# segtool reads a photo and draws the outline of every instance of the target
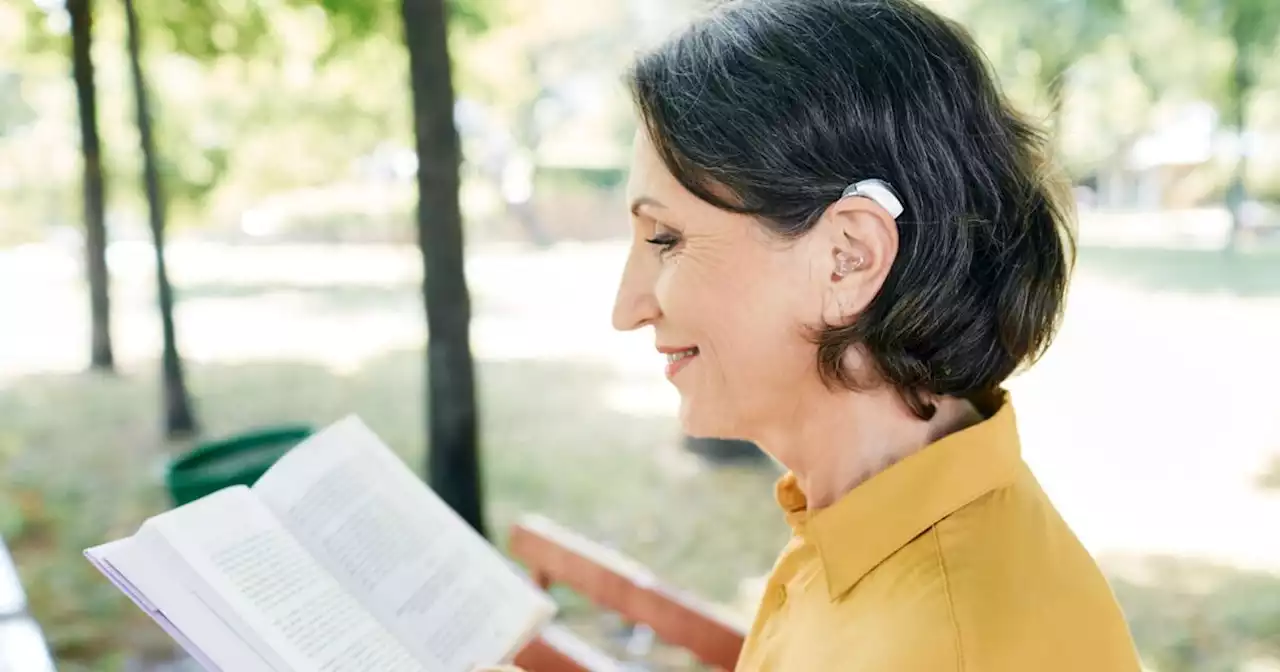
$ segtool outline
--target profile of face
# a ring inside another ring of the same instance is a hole
[[[643,131],[635,138],[628,191],[631,213],[632,241],[613,312],[613,325],[622,331],[652,326],[666,374],[681,396],[680,418],[685,432],[693,436],[756,439],[760,426],[793,418],[800,406],[818,395],[831,394],[819,376],[813,328],[849,321],[876,293],[896,250],[896,231],[888,214],[867,199],[843,199],[831,207],[818,224],[799,238],[786,239],[766,229],[751,217],[721,209],[688,192],[667,168]]]
[[[668,375],[680,394],[683,425],[690,435],[749,439],[776,453],[848,427],[830,426],[839,418],[882,424],[900,415],[907,422],[932,422],[942,405],[956,409],[973,399],[995,399],[1007,378],[1042,355],[1057,331],[1074,253],[1072,209],[1050,160],[1050,138],[1006,101],[975,42],[963,29],[913,0],[742,0],[723,4],[636,58],[626,76],[639,121],[629,182],[633,236],[613,316],[618,329],[653,327],[655,343],[669,359]]]

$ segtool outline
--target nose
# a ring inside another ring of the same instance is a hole
[[[625,264],[616,297],[612,315],[612,323],[614,328],[620,331],[630,331],[652,324],[662,315],[654,290],[658,268],[655,260],[646,258],[633,247]]]

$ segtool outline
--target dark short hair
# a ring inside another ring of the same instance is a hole
[[[669,170],[689,192],[724,210],[751,215],[779,236],[793,239],[809,231],[850,182],[875,177],[888,181],[900,195],[906,210],[898,219],[899,250],[880,292],[853,323],[815,329],[820,371],[829,387],[865,388],[842,364],[846,349],[857,346],[874,361],[879,381],[893,385],[916,415],[927,420],[934,415],[931,394],[986,400],[1021,366],[1029,365],[1046,350],[1059,324],[1074,254],[1071,210],[1063,183],[1049,164],[1046,134],[1017,113],[1003,97],[981,52],[962,27],[909,0],[743,0],[725,3],[655,48],[638,56],[627,77],[645,131]]]

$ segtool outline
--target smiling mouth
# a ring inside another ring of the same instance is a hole
[[[699,350],[696,346],[691,348],[677,352],[667,353],[667,360],[669,365],[699,354]]]
[[[665,372],[667,378],[671,379],[681,370],[690,363],[699,354],[699,350],[696,346],[680,351],[666,353],[667,361]]]

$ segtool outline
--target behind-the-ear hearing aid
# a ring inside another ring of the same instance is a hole
[[[842,194],[841,198],[854,196],[868,198],[875,202],[883,208],[895,219],[901,215],[904,209],[901,201],[889,184],[880,179],[872,178],[853,183],[846,188]]]

